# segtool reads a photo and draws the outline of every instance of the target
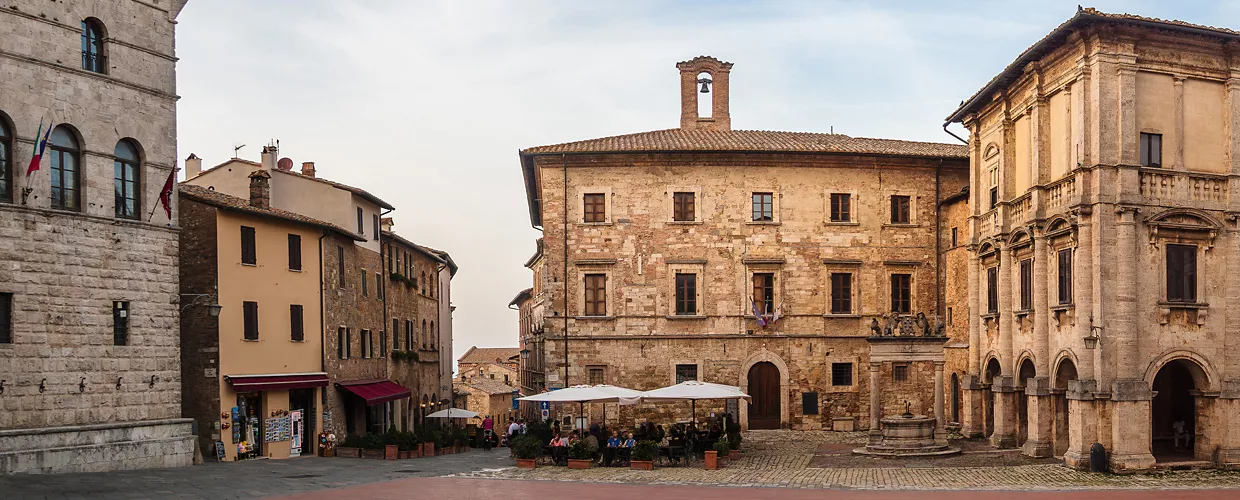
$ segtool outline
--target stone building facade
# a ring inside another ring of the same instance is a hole
[[[480,417],[465,419],[464,423],[480,426],[486,416],[491,416],[494,424],[493,430],[500,435],[506,433],[508,425],[517,417],[512,404],[515,387],[496,380],[486,379],[480,379],[469,382],[454,382],[454,391],[456,395],[456,402],[454,407],[461,408],[477,413]]]
[[[189,465],[194,454],[190,420],[180,418],[181,387],[178,337],[178,291],[176,194],[170,216],[157,206],[161,189],[176,163],[175,19],[186,1],[67,0],[59,2],[15,0],[0,10],[0,242],[0,366],[0,473],[93,471]],[[27,164],[38,141],[51,135],[38,170],[27,175]]]
[[[458,371],[458,380],[467,382],[474,379],[484,379],[497,380],[513,386],[517,385],[521,347],[481,348],[472,345],[457,361]]]
[[[727,108],[729,63],[703,56],[677,65],[681,72],[682,119],[680,128],[525,149],[520,154],[533,226],[543,231],[539,289],[548,298],[542,324],[547,388],[588,383],[614,383],[645,391],[690,379],[740,386],[754,397],[754,403],[736,408],[743,427],[813,429],[867,425],[870,404],[867,377],[871,323],[893,314],[938,317],[939,203],[968,184],[965,146],[862,138],[831,134],[731,130]],[[881,397],[882,414],[903,413],[906,400],[920,413],[932,413],[933,399],[909,367],[884,366],[896,384]],[[669,411],[688,412],[669,405],[626,407],[608,414],[626,425],[638,417],[667,420]],[[707,87],[709,114],[698,112],[699,85]],[[699,416],[726,408],[698,405]]]
[[[338,226],[270,207],[266,171],[250,174],[255,187],[248,200],[190,185],[181,185],[181,296],[218,302],[220,308],[213,317],[204,307],[185,311],[181,318],[183,415],[197,421],[199,445],[207,459],[217,459],[215,442],[223,443],[224,460],[236,460],[242,442],[257,456],[279,458],[315,454],[321,403],[329,379],[323,368],[321,270],[318,240],[328,233],[355,241],[363,238]],[[273,418],[285,418],[286,411],[290,430],[269,441],[266,437]]]
[[[393,232],[392,219],[385,219],[383,231],[383,252],[387,265],[384,279],[387,322],[392,333],[392,354],[388,363],[391,379],[412,391],[412,397],[398,408],[398,428],[409,429],[423,424],[425,415],[446,407],[451,401],[451,395],[441,388],[442,340],[439,330],[442,325],[439,286],[439,269],[447,266],[447,261],[433,250],[416,244]]]
[[[1083,9],[1026,51],[947,119],[969,129],[972,185],[968,266],[969,354],[962,421],[966,435],[987,435],[997,447],[1022,446],[1027,455],[1044,456],[1061,453],[1069,465],[1086,467],[1092,443],[1104,445],[1114,471],[1147,470],[1162,461],[1205,461],[1231,467],[1240,463],[1240,301],[1240,241],[1236,179],[1240,176],[1240,61],[1232,49],[1239,37],[1233,31]]]

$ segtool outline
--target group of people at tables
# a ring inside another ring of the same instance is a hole
[[[660,456],[664,456],[671,462],[687,459],[689,453],[700,454],[721,435],[722,429],[718,424],[710,424],[707,431],[698,431],[694,422],[674,424],[668,432],[663,426],[644,422],[636,427],[633,431],[623,432],[608,429],[596,423],[591,425],[588,431],[577,430],[561,432],[558,427],[554,429],[552,438],[546,445],[545,449],[557,465],[567,465],[568,449],[577,442],[584,440],[586,448],[591,450],[594,459],[603,466],[628,466],[632,451],[637,442],[647,440],[658,442]]]

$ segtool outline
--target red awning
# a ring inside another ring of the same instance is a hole
[[[311,373],[277,374],[251,375],[225,375],[225,379],[232,384],[235,391],[240,392],[248,392],[299,389],[317,387],[323,387],[328,385],[328,377],[326,373],[319,372]]]
[[[343,382],[337,383],[338,386],[362,398],[370,406],[411,397],[411,391],[396,383],[385,379],[374,379]]]

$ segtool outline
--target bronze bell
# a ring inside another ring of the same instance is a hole
[[[708,85],[709,85],[709,81],[701,81],[701,88],[700,92],[703,93],[709,93],[710,91]]]

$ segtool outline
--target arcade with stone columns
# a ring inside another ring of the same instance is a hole
[[[1229,31],[1084,9],[1029,49],[947,119],[969,130],[971,174],[967,309],[969,313],[969,355],[959,403],[962,432],[971,437],[986,436],[995,447],[1021,447],[1030,456],[1062,456],[1067,465],[1086,467],[1091,444],[1102,443],[1115,472],[1148,470],[1160,463],[1206,462],[1222,467],[1240,467],[1240,229],[1240,56],[1232,49],[1240,37]]]

